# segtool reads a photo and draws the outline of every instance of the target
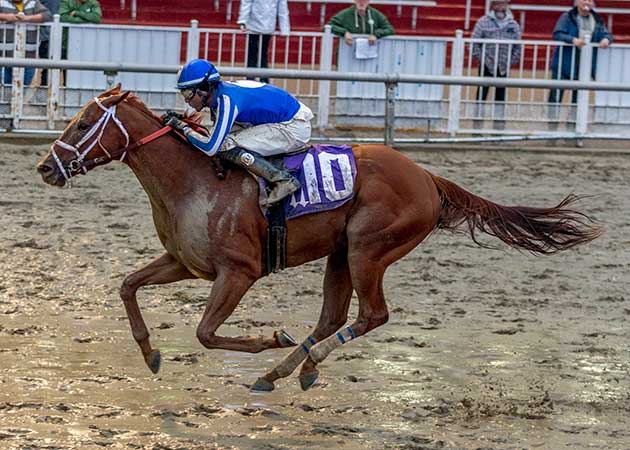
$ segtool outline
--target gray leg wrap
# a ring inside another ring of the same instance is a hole
[[[324,360],[332,351],[347,342],[355,338],[355,334],[349,326],[337,332],[335,335],[329,337],[312,348],[310,352],[310,356],[313,361],[318,364]]]
[[[288,355],[275,369],[280,377],[287,377],[305,360],[308,355],[310,350],[316,343],[315,339],[310,336]]]

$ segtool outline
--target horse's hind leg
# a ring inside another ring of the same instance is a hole
[[[329,336],[339,329],[347,320],[348,310],[353,290],[347,259],[347,247],[335,252],[328,257],[323,288],[323,304],[318,323],[313,332],[279,364],[264,376],[258,379],[251,389],[258,391],[270,391],[274,389],[274,383],[277,379],[287,377],[304,361],[313,345]]]
[[[158,349],[153,350],[150,344],[148,331],[137,302],[136,293],[140,287],[149,285],[166,284],[186,279],[198,278],[192,274],[180,263],[167,253],[138,271],[133,273],[126,277],[120,289],[120,295],[123,301],[128,317],[134,338],[140,347],[146,363],[153,373],[158,373],[160,366],[160,353]]]
[[[273,348],[282,348],[296,345],[292,338],[283,332],[277,332],[270,338],[265,338],[261,336],[248,336],[230,337],[218,336],[214,333],[232,313],[247,291],[256,280],[256,278],[246,274],[237,268],[228,270],[224,269],[220,271],[213,284],[209,300],[197,329],[197,337],[201,344],[210,349],[216,348],[254,353]]]
[[[302,367],[300,374],[300,383],[303,390],[310,388],[318,378],[317,364],[321,363],[333,350],[347,342],[365,334],[388,321],[388,312],[383,292],[382,284],[385,268],[381,264],[366,257],[359,260],[350,261],[350,270],[352,278],[352,284],[359,298],[359,311],[357,319],[354,323],[320,342],[311,349],[308,357]]]

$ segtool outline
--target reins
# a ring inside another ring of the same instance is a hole
[[[82,163],[81,168],[85,168],[86,171],[98,166],[109,162],[118,158],[122,161],[126,153],[150,142],[164,135],[173,130],[170,126],[166,126],[131,144],[111,152],[105,156],[103,156],[85,160]]]
[[[108,108],[103,105],[99,99],[95,97],[94,99],[96,103],[104,112],[97,122],[90,128],[79,142],[75,145],[69,144],[58,139],[53,143],[51,152],[56,163],[59,169],[70,186],[72,177],[80,172],[84,174],[89,170],[99,165],[105,164],[115,159],[124,160],[126,153],[150,142],[164,135],[173,129],[169,126],[163,127],[147,136],[133,143],[129,144],[129,135],[123,124],[116,116],[116,104]],[[120,148],[112,151],[107,150],[101,143],[101,139],[104,133],[106,127],[110,120],[114,122],[126,139],[126,145]],[[57,154],[56,149],[62,149],[74,153],[77,157],[71,161],[65,166]],[[96,146],[97,143],[105,155],[90,159],[86,159],[87,154]],[[81,147],[87,143],[84,150],[80,151]],[[93,136],[93,140],[89,142]]]
[[[69,144],[58,139],[52,145],[51,153],[60,171],[63,175],[69,187],[71,187],[71,178],[80,173],[86,174],[90,170],[100,165],[106,164],[114,160],[123,161],[127,153],[163,136],[171,131],[175,131],[180,138],[187,142],[186,138],[180,133],[169,126],[165,126],[150,134],[130,144],[129,134],[122,123],[116,116],[116,105],[106,108],[96,96],[94,101],[104,112],[97,122],[91,127],[76,145]],[[110,120],[114,122],[126,139],[125,146],[112,151],[107,150],[102,144],[101,139]],[[57,155],[56,149],[62,149],[74,153],[77,157],[65,165]],[[225,172],[219,161],[215,158],[210,158],[211,164],[217,176],[221,180],[225,179]],[[97,143],[105,155],[89,159],[85,158]],[[184,119],[190,126],[197,130],[204,129],[198,123]],[[80,152],[81,146],[87,144],[84,150]]]

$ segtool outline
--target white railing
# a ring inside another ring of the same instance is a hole
[[[257,47],[258,51],[253,55],[251,67],[261,67],[262,53],[262,35],[245,33],[239,30],[225,29],[201,28],[197,30],[199,37],[199,52],[193,52],[188,56],[205,58],[222,67],[240,67],[247,66],[251,41],[250,37],[258,43]],[[269,47],[268,67],[274,69],[318,70],[323,62],[318,57],[318,52],[322,44],[323,32],[297,32],[286,36],[276,34],[271,36]],[[282,87],[291,90],[301,96],[313,98],[318,95],[314,81],[310,80],[305,84],[297,80],[295,84],[289,86],[287,80],[282,80]]]
[[[565,101],[560,106],[548,104],[548,80],[552,78],[551,66],[553,51],[576,52],[573,46],[551,41],[498,41],[465,39],[461,31],[453,38],[399,36],[379,40],[379,62],[366,65],[341,64],[335,56],[353,59],[353,51],[337,52],[336,47],[347,46],[328,31],[321,33],[294,33],[289,37],[275,36],[271,40],[269,67],[299,74],[273,79],[310,106],[315,112],[319,129],[346,123],[371,126],[382,126],[384,114],[391,114],[390,101],[396,104],[396,126],[423,130],[448,132],[452,136],[470,132],[508,136],[564,132],[586,134],[590,131],[611,129],[619,135],[628,135],[630,128],[630,101],[613,101],[614,95],[605,93],[589,96],[587,91],[581,92],[575,105]],[[52,130],[61,127],[95,94],[119,80],[138,92],[150,107],[158,111],[185,106],[174,89],[174,74],[182,54],[187,59],[202,56],[217,62],[221,72],[230,80],[230,68],[246,68],[247,35],[238,30],[200,29],[194,20],[190,27],[113,27],[105,25],[72,25],[55,22],[46,26],[51,26],[50,59],[60,63],[62,30],[67,28],[72,36],[80,36],[73,45],[85,44],[93,54],[81,60],[81,51],[69,60],[79,62],[93,61],[98,68],[109,62],[146,67],[148,73],[156,73],[150,67],[169,64],[173,71],[160,76],[168,82],[134,86],[134,80],[147,80],[148,76],[124,76],[122,71],[110,68],[94,73],[95,78],[83,77],[85,84],[64,84],[62,70],[50,69],[49,86],[39,86],[36,82],[24,89],[17,76],[0,90],[0,118],[5,128],[22,129],[47,128]],[[517,61],[508,60],[506,78],[488,78],[470,83],[462,80],[477,80],[480,60],[494,52],[497,57],[505,48],[510,56],[517,46],[521,50]],[[338,64],[388,83],[382,94],[374,95],[373,85],[364,78],[352,80],[352,89],[345,89],[333,78],[320,78],[312,74],[333,69]],[[630,92],[630,70],[607,57],[604,72],[610,81],[627,85]],[[471,85],[508,86],[506,101],[478,100],[476,88]],[[585,87],[590,77],[588,60],[593,50],[591,45],[582,50],[580,72],[576,79]],[[186,38],[187,45],[161,45],[157,48],[144,47],[143,41],[154,43],[174,33]],[[425,73],[427,83],[440,89],[429,90],[420,82],[398,85],[397,79]],[[26,56],[26,50],[18,45],[25,31],[17,27],[13,46],[17,56]],[[621,60],[626,53],[630,56],[630,46],[614,45],[615,58]],[[119,31],[126,49],[111,53],[118,46],[111,43]],[[99,38],[99,50],[90,45],[90,32]],[[383,70],[396,76],[386,82],[378,78]],[[353,110],[340,108],[341,101],[361,107]],[[577,88],[575,82],[556,86]],[[237,71],[259,76],[261,71]],[[413,65],[422,60],[423,72]],[[475,45],[479,50],[479,57],[472,57]],[[551,122],[560,126],[553,130],[546,125]],[[133,56],[139,51],[144,59]],[[552,120],[551,112],[560,114]],[[16,74],[25,69],[13,68]]]

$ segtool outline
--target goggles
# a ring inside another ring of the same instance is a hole
[[[195,96],[197,92],[197,88],[187,88],[189,89],[184,89],[180,90],[180,94],[181,94],[185,101],[189,101]]]

